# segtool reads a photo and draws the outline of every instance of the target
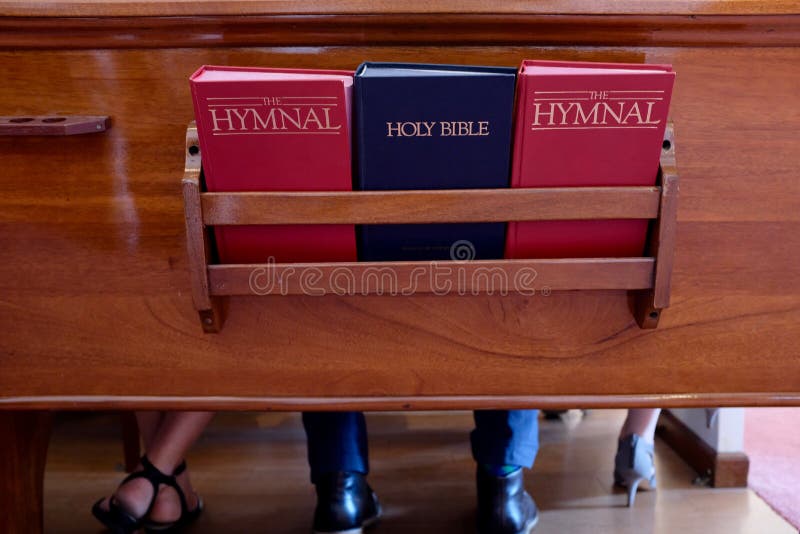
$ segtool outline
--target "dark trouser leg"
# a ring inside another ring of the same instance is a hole
[[[517,465],[529,468],[533,465],[538,449],[538,410],[479,410],[474,412],[475,428],[470,435],[473,457],[478,464],[505,465]]]
[[[365,419],[362,412],[304,412],[303,417],[303,423],[307,435],[308,447],[308,458],[311,469],[311,479],[314,484],[318,476],[324,473],[341,471],[356,472],[367,474],[369,470],[367,437]]]

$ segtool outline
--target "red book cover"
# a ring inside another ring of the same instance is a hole
[[[353,73],[348,71],[223,67],[203,66],[190,78],[207,191],[216,192],[253,191],[329,191],[352,190],[350,117]],[[277,262],[357,261],[354,225],[263,225],[214,227],[221,263],[265,263],[271,256]]]
[[[626,186],[650,186],[655,184],[660,154],[675,75],[670,65],[625,64],[551,61],[523,61],[518,77],[517,116],[512,168],[511,187]],[[510,258],[629,257],[641,256],[644,252],[648,220],[578,221],[525,221],[509,223],[505,257]]]

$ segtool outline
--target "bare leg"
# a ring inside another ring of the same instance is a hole
[[[140,411],[135,413],[139,430],[144,446],[144,451],[149,451],[151,447],[160,426],[165,416],[166,412],[156,411]]]
[[[150,449],[166,412],[158,411],[140,411],[135,413],[138,430],[144,446],[145,454]],[[108,499],[105,499],[101,506],[104,509],[108,510]],[[139,464],[134,471],[141,470],[142,466]]]
[[[213,416],[214,412],[167,412],[148,451],[148,456],[153,464],[164,473],[172,473],[177,466],[182,462],[185,454],[200,435]]]
[[[161,425],[165,419],[167,412],[155,411],[142,411],[136,413],[137,421],[144,445],[144,449],[147,453],[152,449]],[[179,514],[180,502],[175,492],[162,490],[150,514],[154,519],[168,521],[170,517],[174,517],[177,509]],[[176,477],[177,482],[183,491],[187,501],[188,510],[194,509],[198,504],[198,497],[191,483],[189,470],[187,469]]]
[[[154,412],[144,413],[145,425],[141,431],[146,447],[148,457],[155,467],[165,474],[171,474],[182,461],[190,446],[194,443],[213,416],[213,412],[166,412],[160,414],[160,423]],[[139,517],[145,513],[152,494],[152,485],[144,479],[135,479],[120,487],[115,494],[116,499],[135,517]],[[174,489],[161,486],[158,499],[150,514],[152,521],[169,522],[176,520],[180,515],[180,501]],[[187,504],[190,510],[197,505],[197,496],[191,488],[187,472],[180,477],[185,482],[180,484],[187,498]]]
[[[647,482],[646,487],[653,489],[656,485],[653,443],[657,420],[661,409],[630,409],[620,431],[620,439],[615,460],[614,480],[616,485],[622,486],[627,489],[627,504],[629,508],[634,505],[636,494],[642,482]],[[630,435],[637,435],[639,439],[633,439]]]
[[[636,434],[642,437],[645,442],[653,444],[654,440],[656,425],[661,409],[632,409],[628,410],[628,415],[621,429],[619,438],[622,438],[631,434]]]

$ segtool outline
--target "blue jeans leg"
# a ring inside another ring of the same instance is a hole
[[[364,414],[360,412],[303,412],[302,417],[307,437],[309,463],[311,470],[311,479],[314,484],[318,477],[325,473],[341,471],[358,472],[365,474],[369,472],[367,434]]]
[[[529,468],[533,465],[539,447],[538,432],[538,410],[479,410],[474,412],[475,428],[470,435],[473,457],[478,464],[506,465],[517,465]]]

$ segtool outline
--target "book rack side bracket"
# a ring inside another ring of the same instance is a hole
[[[196,127],[193,122],[187,130],[186,143],[186,161],[182,187],[186,228],[186,236],[193,304],[198,313],[203,330],[207,333],[217,333],[221,328],[224,320],[222,302],[220,298],[210,296],[208,274],[208,267],[211,257],[211,248],[208,229],[203,222],[201,206],[201,158]]]
[[[675,157],[674,128],[670,122],[666,129],[661,153],[658,183],[661,189],[661,195],[658,218],[652,221],[648,238],[648,254],[655,259],[653,287],[647,290],[634,292],[634,316],[640,328],[649,329],[657,327],[663,309],[670,305],[671,281],[674,255],[677,221],[677,206],[679,190],[679,181]]]

